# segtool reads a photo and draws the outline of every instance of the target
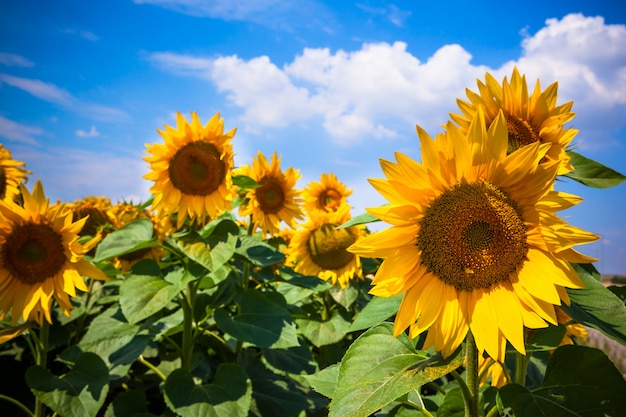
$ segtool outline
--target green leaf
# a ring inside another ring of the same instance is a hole
[[[338,342],[344,338],[350,326],[350,322],[346,318],[342,316],[339,310],[334,310],[328,320],[323,320],[319,318],[306,319],[302,318],[296,320],[300,331],[314,346],[319,347],[332,344]]]
[[[546,328],[540,329],[534,331],[533,334],[526,347],[527,351],[533,352],[547,350],[554,350],[560,345],[566,332],[566,329],[564,325],[552,326],[554,325],[550,325]]]
[[[465,405],[461,389],[459,387],[455,387],[446,393],[445,397],[443,402],[437,411],[437,417],[465,417]]]
[[[263,355],[266,360],[270,365],[279,370],[294,374],[300,374],[303,372],[310,373],[316,371],[316,366],[311,351],[308,346],[308,345],[300,341],[300,346],[292,347],[285,349],[262,349]]]
[[[141,249],[159,246],[158,242],[153,239],[153,225],[151,219],[139,219],[128,224],[106,236],[97,246],[95,256],[93,261],[97,262],[134,252]]]
[[[603,352],[597,349],[574,345],[564,345],[555,350],[548,363],[544,380],[540,387],[532,391],[520,385],[510,384],[500,388],[499,394],[502,405],[511,408],[517,417],[533,417],[538,416],[555,417],[568,416],[593,417],[616,416],[626,410],[626,382],[621,374]]]
[[[253,236],[247,236],[245,235],[240,237],[240,245],[236,248],[235,253],[243,257],[251,263],[256,266],[264,267],[277,264],[285,259],[285,255],[272,246],[259,240]]]
[[[378,218],[368,213],[363,213],[356,216],[336,228],[341,229],[353,226],[375,222],[380,221]]]
[[[573,151],[566,151],[570,157],[570,163],[575,167],[573,171],[564,175],[567,177],[591,187],[598,188],[609,188],[620,184],[626,180],[626,176],[598,162],[583,156]]]
[[[130,390],[123,392],[117,396],[108,407],[104,417],[155,417],[155,415],[149,412],[147,406],[148,403],[144,391],[138,390]]]
[[[400,306],[404,294],[399,294],[392,297],[378,297],[374,296],[358,315],[356,316],[354,321],[348,331],[355,331],[365,329],[382,322],[396,314]]]
[[[329,398],[332,398],[337,385],[340,366],[340,364],[334,364],[314,374],[305,376],[306,379],[316,391]]]
[[[366,331],[350,346],[341,363],[337,383],[330,406],[330,416],[349,416],[353,417],[368,416],[403,395],[454,370],[463,364],[463,356],[460,348],[457,354],[447,360],[442,360],[438,354],[429,358],[427,354],[415,350],[414,345],[404,333],[393,338],[393,324],[384,323]]]
[[[595,279],[589,272],[578,265],[574,264],[575,268],[586,287],[581,289],[566,289],[572,303],[568,306],[564,304],[560,307],[573,319],[584,325],[594,328],[598,330],[607,336],[626,345],[626,308],[623,302],[614,294]]]
[[[252,391],[251,382],[246,373],[240,366],[230,363],[226,363],[219,366],[211,383],[202,385],[196,385],[190,373],[183,369],[174,370],[167,378],[164,387],[165,401],[169,408],[174,412],[184,417],[247,417],[250,406]]]
[[[154,314],[162,309],[177,295],[180,290],[178,286],[166,281],[163,277],[147,275],[131,275],[124,280],[120,287],[120,305],[123,313],[129,323],[134,324]]]
[[[257,188],[261,186],[260,184],[250,177],[243,175],[233,175],[232,178],[233,185],[237,186],[238,187],[246,189],[250,189]]]
[[[285,348],[299,346],[294,323],[282,297],[278,294],[268,293],[264,294],[259,291],[250,289],[243,293],[240,304],[241,308],[239,314],[232,318],[225,309],[220,308],[215,311],[214,317],[217,324],[222,330],[240,341],[248,342],[260,347]]]
[[[34,394],[46,405],[60,415],[66,417],[83,417],[96,416],[104,402],[109,389],[109,375],[106,365],[98,355],[91,353],[82,353],[77,359],[71,371],[59,378],[43,367],[36,365],[30,367],[26,372],[25,378],[28,385]]]
[[[333,299],[347,310],[351,307],[354,302],[358,299],[359,295],[359,290],[354,286],[352,285],[345,288],[341,288],[337,286],[333,286],[329,289],[329,293]]]

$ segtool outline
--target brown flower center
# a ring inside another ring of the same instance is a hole
[[[442,281],[460,290],[486,289],[499,282],[505,280],[523,264],[527,253],[526,228],[521,213],[516,204],[506,193],[488,182],[479,181],[473,183],[457,184],[435,199],[426,211],[420,223],[417,245],[422,252],[422,262]]]
[[[314,263],[323,268],[329,270],[336,270],[345,266],[353,260],[355,255],[345,250],[355,242],[355,238],[348,228],[342,229],[335,229],[336,225],[328,224],[324,224],[310,233],[307,243],[309,254]]]
[[[329,188],[321,192],[318,197],[318,208],[322,210],[335,211],[340,206],[342,195],[336,189]]]
[[[213,144],[203,141],[195,141],[185,145],[179,149],[171,159],[168,170],[172,184],[184,194],[190,195],[203,196],[209,195],[218,189],[225,179],[226,173],[226,165],[222,159],[219,151]]]
[[[89,216],[86,221],[79,235],[82,236],[95,236],[101,228],[111,223],[110,220],[105,211],[95,207],[80,207],[73,212],[73,222],[77,221],[84,217]]]
[[[280,211],[284,207],[285,199],[284,189],[278,179],[272,176],[265,176],[258,182],[261,186],[255,189],[255,195],[262,211],[267,214],[274,214]]]
[[[16,226],[8,236],[1,254],[4,266],[15,278],[25,284],[32,285],[42,282],[60,272],[67,260],[64,249],[61,235],[48,225],[44,224],[34,224],[30,223]]]
[[[507,155],[526,145],[540,141],[540,136],[526,120],[522,120],[514,116],[510,115],[506,118],[506,122],[508,131],[508,142]]]

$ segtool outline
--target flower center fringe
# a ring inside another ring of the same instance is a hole
[[[336,270],[345,266],[353,260],[355,255],[345,250],[355,242],[355,237],[346,229],[336,229],[334,224],[324,224],[311,232],[308,239],[307,244],[310,256],[314,263],[323,268],[329,270]]]
[[[0,200],[4,199],[6,195],[7,183],[6,175],[4,167],[0,166]]]
[[[526,120],[521,120],[514,116],[511,115],[507,117],[506,121],[508,132],[508,142],[507,155],[515,151],[525,145],[540,141],[540,136]]]
[[[416,245],[422,252],[422,263],[440,279],[459,290],[470,291],[477,289],[485,289],[506,279],[522,265],[527,254],[526,227],[520,211],[515,202],[504,192],[488,182],[479,181],[472,183],[457,184],[435,199],[426,211],[421,222]]]
[[[269,176],[265,176],[259,181],[260,187],[256,188],[255,195],[262,211],[267,214],[274,214],[280,211],[284,207],[285,195],[283,189],[279,181],[275,177]]]
[[[318,200],[318,208],[322,210],[334,211],[340,206],[341,200],[341,195],[336,189],[329,188],[320,193]]]
[[[190,195],[205,196],[209,195],[218,189],[225,179],[226,173],[226,164],[222,161],[220,153],[216,146],[210,143],[202,141],[195,141],[185,145],[178,150],[170,161],[169,168],[169,174],[172,184],[184,194]]]
[[[95,207],[82,207],[73,212],[73,221],[77,221],[84,217],[89,216],[79,235],[82,236],[96,236],[96,235],[100,229],[110,223],[110,220],[105,211]]]
[[[24,284],[33,285],[44,281],[54,276],[61,271],[67,259],[64,249],[61,235],[49,226],[44,224],[26,224],[15,226],[6,240],[2,254],[2,260],[6,269],[18,280]]]

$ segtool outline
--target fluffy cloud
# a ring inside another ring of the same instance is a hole
[[[245,60],[236,56],[202,57],[165,52],[153,54],[148,58],[168,71],[209,80],[225,93],[229,101],[242,109],[241,120],[245,128],[252,131],[263,127],[280,127],[320,120],[327,133],[340,145],[351,145],[360,142],[360,138],[394,138],[410,124],[419,124],[430,131],[438,131],[441,124],[448,120],[448,112],[457,112],[455,98],[464,96],[465,87],[476,90],[476,78],[483,79],[487,70],[499,79],[510,74],[515,65],[526,75],[530,85],[541,79],[543,88],[555,81],[559,81],[559,103],[575,100],[574,110],[585,115],[576,119],[576,126],[592,133],[603,127],[618,129],[624,126],[623,114],[626,101],[626,25],[605,25],[603,18],[572,14],[560,19],[548,19],[546,26],[533,35],[526,36],[522,43],[523,53],[518,60],[505,63],[497,69],[471,63],[471,54],[459,45],[444,45],[424,62],[408,52],[404,42],[364,44],[360,50],[350,52],[339,50],[333,53],[328,48],[307,48],[291,62],[281,68],[265,56]]]
[[[83,138],[87,138],[96,137],[100,136],[100,132],[98,132],[95,126],[91,126],[90,130],[88,131],[87,131],[80,129],[75,132],[76,136]]]

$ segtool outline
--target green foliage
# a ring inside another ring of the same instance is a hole
[[[95,262],[103,261],[134,252],[139,250],[158,246],[158,243],[153,239],[153,226],[150,219],[139,219],[107,235],[97,247],[94,259]]]
[[[588,186],[596,188],[608,188],[619,185],[626,180],[626,177],[613,169],[609,168],[598,162],[585,157],[578,153],[570,150],[566,152],[571,157],[570,162],[575,169],[565,176]]]

